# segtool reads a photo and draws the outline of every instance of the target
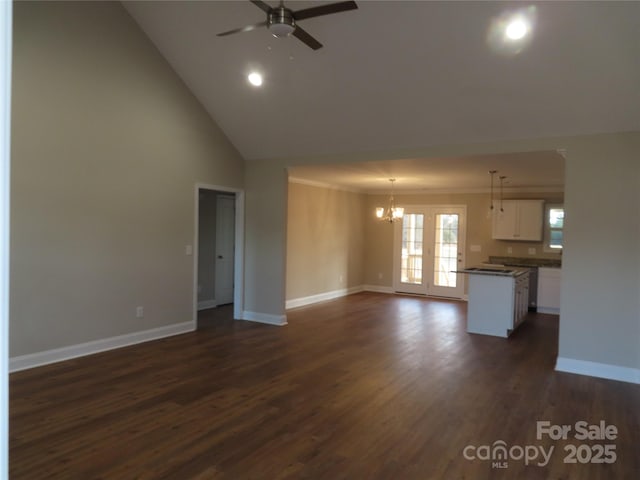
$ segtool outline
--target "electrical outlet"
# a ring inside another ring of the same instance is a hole
[[[382,272],[379,272],[378,275],[378,279],[382,280],[383,279],[383,275]]]
[[[507,249],[507,253],[510,254],[514,253],[513,252],[513,248],[512,247],[508,247]]]
[[[143,306],[139,306],[137,307],[136,308],[136,318],[143,318],[144,316],[144,310]]]
[[[531,247],[533,248],[528,248],[528,253],[531,255],[535,255],[536,253],[536,248],[535,248]]]
[[[339,282],[342,283],[343,283],[344,277],[343,279],[343,275],[340,275],[339,278]]]
[[[188,255],[188,256],[193,254],[193,249],[192,245],[186,245],[185,248],[185,254]]]

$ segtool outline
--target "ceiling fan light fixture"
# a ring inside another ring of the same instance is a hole
[[[268,26],[272,35],[277,38],[286,37],[290,35],[295,30],[294,26],[286,24],[272,24]]]
[[[277,38],[286,37],[292,34],[296,27],[292,12],[288,8],[280,7],[272,10],[268,16],[268,27],[272,35]]]

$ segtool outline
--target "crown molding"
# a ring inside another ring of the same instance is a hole
[[[492,190],[484,188],[434,188],[412,189],[407,189],[395,188],[395,195],[421,195],[444,194],[489,194]],[[564,186],[531,186],[529,187],[504,187],[502,191],[506,194],[529,193],[564,193]],[[389,195],[388,190],[377,189],[365,191],[369,195]],[[496,193],[496,188],[493,193]]]

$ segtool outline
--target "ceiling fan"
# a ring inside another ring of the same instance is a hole
[[[298,21],[310,18],[356,9],[358,8],[355,1],[346,1],[335,3],[327,4],[295,11],[285,7],[282,0],[277,7],[272,7],[260,0],[249,0],[268,15],[265,21],[239,28],[217,34],[217,36],[226,36],[231,34],[250,31],[265,25],[275,37],[284,37],[292,34],[294,36],[314,50],[320,49],[323,45],[303,29],[297,23]]]

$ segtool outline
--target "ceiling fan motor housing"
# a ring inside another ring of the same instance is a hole
[[[280,6],[281,7],[272,8],[268,15],[268,28],[274,37],[285,37],[290,35],[296,28],[292,11],[284,7]]]

